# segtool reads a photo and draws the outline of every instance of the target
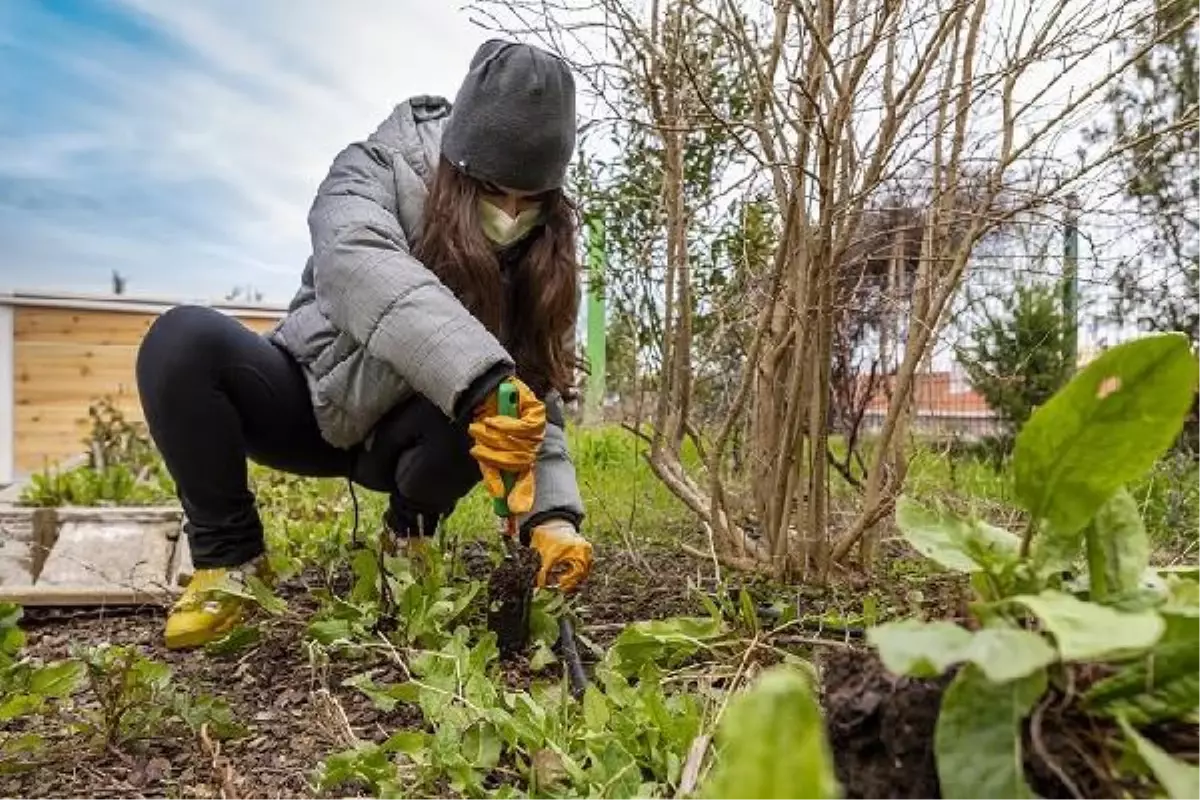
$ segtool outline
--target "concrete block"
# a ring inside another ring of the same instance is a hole
[[[55,533],[55,515],[53,509],[0,505],[0,587],[30,586],[36,579],[45,560],[47,551]]]
[[[139,592],[166,591],[176,535],[181,523],[181,512],[174,508],[63,508],[57,509],[58,534],[36,581],[39,587],[121,588]]]

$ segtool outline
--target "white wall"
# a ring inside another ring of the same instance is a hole
[[[14,311],[13,306],[0,302],[0,486],[11,483],[15,480],[15,428],[14,395],[15,378],[14,369]]]

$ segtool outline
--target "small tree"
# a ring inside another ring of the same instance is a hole
[[[983,397],[1004,425],[1001,440],[1004,453],[1009,450],[1016,433],[1036,409],[1050,398],[1070,377],[1072,365],[1065,346],[1069,325],[1053,285],[1031,284],[1017,287],[1011,303],[1005,303],[999,311],[985,311],[983,322],[973,333],[967,345],[958,349],[958,357],[967,373],[972,388]]]

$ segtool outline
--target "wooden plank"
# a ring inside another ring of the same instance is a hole
[[[91,421],[87,414],[87,404],[82,401],[75,403],[60,402],[52,404],[19,406],[16,412],[17,429],[21,434],[14,449],[14,458],[17,470],[26,475],[41,471],[49,465],[67,469],[66,461],[86,455],[84,443],[91,431]],[[123,398],[115,404],[124,412],[128,421],[139,422],[143,420],[143,414],[135,399],[129,400]]]
[[[23,403],[17,407],[14,415],[18,431],[23,433],[27,431],[36,436],[43,432],[50,434],[64,431],[69,425],[74,431],[76,426],[90,426],[91,421],[88,412],[89,402],[60,400],[55,402],[39,403]],[[143,417],[141,406],[137,399],[126,396],[110,396],[117,408],[121,410],[127,419],[140,421]]]
[[[15,311],[12,307],[0,305],[0,485],[7,484],[16,478],[15,448],[14,395],[14,335]]]
[[[23,401],[42,402],[73,397],[96,397],[110,393],[136,394],[137,388],[135,370],[137,351],[136,346],[116,345],[95,345],[64,342],[45,343],[37,342],[17,342],[14,348],[14,399],[19,406]]]
[[[56,343],[137,346],[157,315],[73,309],[24,307],[15,309],[14,336],[17,342]]]
[[[173,593],[165,591],[139,591],[107,585],[66,587],[52,586],[0,586],[0,602],[10,602],[32,607],[80,607],[103,606],[123,607],[145,605],[163,605],[173,600]]]
[[[62,470],[68,469],[71,462],[83,454],[84,447],[82,441],[87,429],[82,427],[76,430],[41,433],[35,436],[26,436],[20,439],[15,450],[16,471],[29,476],[50,468]]]
[[[134,313],[118,311],[33,307],[17,307],[14,316],[14,337],[16,341],[27,342],[137,346],[148,329],[158,315],[154,313]],[[235,317],[244,325],[258,332],[265,332],[274,326],[278,320],[258,317]]]

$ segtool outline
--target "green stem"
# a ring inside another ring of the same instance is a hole
[[[1085,530],[1085,547],[1089,578],[1089,599],[1094,602],[1103,602],[1109,594],[1107,583],[1107,574],[1105,570],[1105,559],[1098,533],[1095,528],[1094,524],[1089,523]]]
[[[1019,556],[1022,561],[1029,557],[1032,540],[1036,532],[1037,526],[1035,520],[1031,518],[1028,523],[1022,535],[1019,551]]]

